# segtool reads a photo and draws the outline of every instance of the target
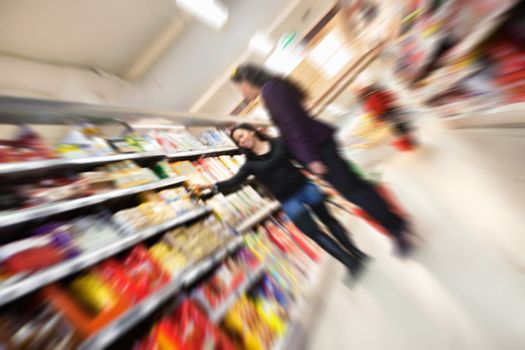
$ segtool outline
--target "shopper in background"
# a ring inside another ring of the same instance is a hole
[[[398,254],[406,256],[412,248],[408,233],[408,225],[406,221],[392,211],[384,198],[380,196],[374,187],[355,173],[349,165],[348,161],[342,158],[338,151],[338,147],[334,139],[335,130],[331,126],[311,117],[305,108],[303,103],[307,96],[306,91],[300,86],[289,79],[277,76],[256,65],[248,64],[242,65],[233,72],[231,78],[247,100],[254,100],[260,95],[274,122],[279,129],[284,143],[294,157],[304,164],[312,173],[325,178],[344,198],[362,208],[371,217],[381,225],[394,237]]]
[[[324,202],[325,198],[319,188],[308,180],[301,170],[292,164],[289,154],[280,139],[271,139],[251,125],[247,124],[242,124],[232,129],[231,137],[247,157],[246,162],[231,179],[217,183],[213,186],[197,186],[198,191],[209,188],[221,192],[228,192],[238,187],[251,175],[261,182],[282,204],[283,210],[296,226],[305,234],[331,255],[345,265],[355,277],[362,270],[363,264],[367,256],[353,244],[344,228],[329,212]],[[338,242],[325,233],[316,223],[312,213],[326,226]]]
[[[393,94],[386,89],[377,85],[371,85],[361,90],[358,94],[359,101],[363,104],[363,109],[373,117],[376,123],[381,124],[385,124],[389,126],[396,139],[396,147],[402,150],[411,150],[416,144],[411,132],[410,124],[404,119],[403,112],[397,103]]]

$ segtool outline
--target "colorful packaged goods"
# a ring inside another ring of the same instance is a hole
[[[226,315],[224,321],[225,327],[237,338],[242,345],[242,348],[253,350],[261,350],[270,349],[272,345],[277,338],[277,334],[274,333],[269,325],[261,318],[253,301],[246,296],[241,296],[239,299]]]
[[[163,318],[152,330],[150,334],[145,340],[138,343],[133,347],[133,350],[148,350],[152,349],[175,350],[209,349],[220,350],[233,350],[237,349],[231,341],[226,335],[207,319],[206,315],[193,303],[189,300],[185,300],[176,310],[174,314]]]
[[[139,245],[134,248],[131,252],[124,260],[123,266],[127,274],[136,287],[144,293],[148,294],[160,288],[169,282],[170,278],[150,254],[145,246]]]
[[[0,315],[0,348],[4,349],[15,350],[37,349],[46,350],[72,350],[77,348],[79,341],[74,328],[68,320],[49,306],[37,300],[33,300],[23,305],[17,304],[3,311]]]

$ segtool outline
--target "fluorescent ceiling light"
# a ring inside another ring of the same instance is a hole
[[[228,17],[228,10],[219,0],[176,0],[176,5],[191,15],[195,17],[207,25],[217,30],[221,29],[226,24]]]

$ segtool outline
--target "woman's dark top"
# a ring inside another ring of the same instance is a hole
[[[283,201],[287,199],[299,191],[308,181],[305,175],[295,166],[291,163],[290,156],[281,139],[274,139],[269,141],[271,145],[270,151],[263,155],[252,155],[248,156],[246,162],[234,176],[228,180],[216,183],[217,190],[221,192],[227,192],[241,185],[248,176],[252,175],[268,189],[278,200]]]
[[[335,130],[329,125],[319,120],[312,118],[305,109],[301,98],[295,90],[283,81],[279,79],[272,79],[263,85],[262,90],[262,96],[264,103],[270,114],[273,121],[280,130],[280,133],[284,142],[294,157],[304,164],[310,163],[314,161],[321,161],[320,150],[323,144],[332,139]]]

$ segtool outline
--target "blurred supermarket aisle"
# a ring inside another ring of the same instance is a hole
[[[525,149],[525,131],[521,129],[493,130],[446,130],[439,124],[428,121],[422,123],[422,138],[425,145],[417,152],[410,154],[398,154],[381,165],[385,179],[411,214],[417,232],[424,236],[426,243],[408,261],[400,261],[390,256],[390,243],[361,220],[351,217],[347,221],[358,243],[374,257],[368,272],[356,286],[349,288],[346,282],[348,278],[339,264],[333,263],[334,275],[331,286],[323,296],[324,310],[308,342],[308,349],[385,349],[400,350],[433,349],[448,350],[473,349],[484,350],[495,349],[516,350],[525,348],[525,259],[521,253],[525,248],[524,212],[525,184],[523,153]]]

